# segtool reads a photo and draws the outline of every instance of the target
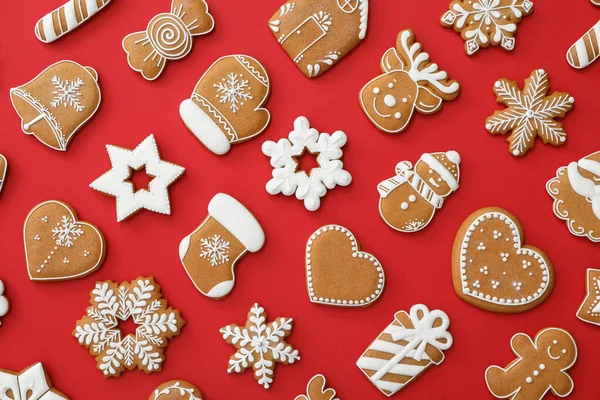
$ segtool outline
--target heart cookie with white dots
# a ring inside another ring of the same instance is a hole
[[[468,217],[459,229],[454,243],[452,266],[455,291],[465,301],[488,311],[507,313],[517,313],[527,311],[541,304],[550,294],[554,286],[554,272],[551,262],[542,251],[534,247],[524,245],[522,228],[517,218],[506,210],[494,207],[480,209]]]
[[[32,209],[25,220],[24,229],[24,240],[29,276],[32,281],[57,281],[81,278],[90,274],[100,267],[104,261],[106,246],[103,236],[99,229],[90,223],[78,221],[75,211],[68,205],[62,202],[52,200],[41,203]]]
[[[385,279],[383,268],[379,262],[373,255],[361,251],[357,240],[349,230],[339,225],[327,225],[314,232],[309,239],[306,248],[306,266],[307,286],[311,302],[333,306],[352,307],[365,307],[370,305],[378,299],[384,287]]]

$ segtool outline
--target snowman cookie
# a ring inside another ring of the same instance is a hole
[[[423,154],[414,167],[409,161],[401,161],[396,167],[396,176],[380,183],[378,189],[380,196],[379,208],[380,214],[386,223],[394,229],[403,232],[416,232],[422,230],[430,223],[438,209],[442,208],[446,197],[458,189],[460,177],[460,167],[461,158],[455,150],[444,153]]]

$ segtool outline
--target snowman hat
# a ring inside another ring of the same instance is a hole
[[[445,153],[434,153],[432,154],[426,153],[422,155],[421,160],[427,164],[431,169],[440,175],[443,180],[447,183],[452,191],[456,191],[458,189],[459,173],[459,165],[461,161],[461,158],[458,152],[452,150]]]

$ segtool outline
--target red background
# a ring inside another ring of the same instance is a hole
[[[240,1],[211,0],[209,6],[217,24],[214,33],[195,39],[193,52],[182,61],[169,62],[161,78],[151,83],[129,68],[120,43],[126,34],[143,29],[155,14],[169,10],[169,1],[117,0],[77,31],[52,44],[41,44],[34,35],[34,23],[63,0],[4,1],[0,40],[0,115],[2,126],[0,151],[8,158],[9,171],[0,202],[0,271],[12,309],[0,327],[0,368],[18,370],[42,360],[57,387],[73,399],[144,399],[163,381],[183,378],[196,384],[207,399],[291,399],[302,393],[309,378],[323,372],[341,399],[383,398],[354,364],[365,348],[393,318],[395,312],[419,303],[448,312],[455,341],[442,366],[433,368],[396,396],[408,399],[488,399],[483,373],[489,364],[507,365],[513,358],[508,340],[518,331],[533,335],[543,327],[556,326],[570,330],[577,342],[581,356],[571,373],[576,385],[571,399],[600,399],[597,377],[599,328],[580,321],[574,316],[585,293],[585,268],[598,267],[598,244],[570,235],[564,222],[555,217],[544,185],[560,167],[600,149],[597,117],[600,64],[579,72],[569,67],[564,58],[568,47],[599,19],[600,11],[587,0],[537,0],[534,13],[519,25],[515,52],[488,49],[468,58],[459,35],[439,25],[440,16],[447,10],[448,0],[412,1],[371,1],[368,36],[360,46],[323,77],[307,80],[276,42],[266,23],[283,0]],[[468,214],[484,206],[502,206],[521,218],[527,242],[544,250],[555,265],[557,279],[554,293],[540,307],[520,315],[499,315],[480,310],[460,300],[454,292],[451,277],[451,249],[456,231]],[[97,280],[128,281],[139,276],[155,276],[171,306],[180,309],[188,324],[168,347],[163,372],[147,375],[140,371],[126,372],[119,378],[105,380],[85,348],[79,346],[70,333],[88,305],[89,293]],[[178,114],[179,103],[189,96],[201,74],[220,56],[239,53],[255,56],[269,70],[273,93],[267,105],[273,117],[270,125],[260,138],[235,147],[223,158],[210,153],[187,131]],[[356,96],[362,86],[379,73],[379,59],[403,28],[412,28],[434,60],[463,86],[460,97],[434,116],[415,115],[409,129],[396,137],[374,129],[361,110]],[[103,98],[99,111],[74,140],[66,153],[54,151],[21,132],[20,121],[9,102],[9,88],[27,82],[47,66],[65,58],[97,69]],[[257,216],[267,234],[267,244],[260,253],[248,255],[238,264],[236,289],[221,302],[204,298],[192,285],[178,259],[178,243],[204,219],[209,199],[221,190],[239,199]],[[70,282],[36,283],[28,279],[21,236],[23,220],[32,206],[49,199],[63,200],[74,207],[82,220],[94,222],[105,234],[109,249],[103,268],[87,278]],[[294,198],[267,195],[264,186],[272,174],[268,158],[261,153],[262,142],[286,137],[298,115],[306,116],[322,132],[345,131],[349,138],[342,161],[354,177],[351,186],[330,191],[317,212],[310,213]],[[388,283],[380,300],[367,309],[338,309],[309,303],[304,276],[304,244],[311,233],[325,223],[343,224],[354,232],[364,249],[375,254],[384,266]],[[497,108],[491,87],[502,76],[522,82],[536,67],[548,70],[553,90],[568,91],[576,98],[575,109],[564,119],[569,141],[559,149],[540,144],[524,158],[512,158],[504,138],[487,135],[483,121]],[[400,234],[387,227],[378,214],[377,183],[394,175],[394,167],[400,160],[416,161],[422,153],[455,149],[462,155],[461,188],[451,196],[428,228],[416,234]],[[110,144],[133,148],[149,134],[154,132],[163,158],[186,167],[186,174],[170,188],[172,216],[145,211],[124,222],[116,223],[114,199],[88,188],[88,184],[111,167],[104,146]],[[242,323],[254,301],[264,306],[271,317],[292,316],[296,325],[289,341],[300,351],[301,362],[277,368],[275,382],[268,392],[256,383],[251,373],[228,375],[226,362],[234,350],[221,339],[218,328],[231,323]]]

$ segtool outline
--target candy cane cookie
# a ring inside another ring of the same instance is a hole
[[[46,44],[54,41],[78,27],[89,19],[108,4],[112,0],[68,0],[66,3],[47,14],[37,22],[35,29],[35,33],[38,39]]]
[[[600,19],[592,28],[573,45],[570,48],[567,53],[567,61],[573,68],[580,69],[585,68],[594,62],[600,55]],[[600,0],[594,4],[600,5]]]

